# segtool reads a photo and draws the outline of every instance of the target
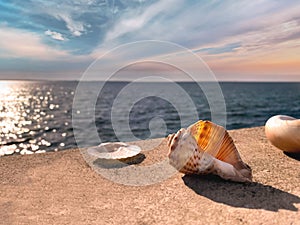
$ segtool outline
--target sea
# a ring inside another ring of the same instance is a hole
[[[300,118],[300,83],[252,82],[227,82],[211,83],[207,82],[189,83],[180,82],[176,83],[137,83],[129,82],[71,81],[0,81],[0,156],[15,154],[26,154],[39,153],[47,151],[59,151],[77,147],[94,146],[104,142],[144,140],[145,139],[163,137],[195,122],[199,119],[204,120],[210,120],[223,126],[230,130],[235,129],[263,126],[270,117],[279,114]]]

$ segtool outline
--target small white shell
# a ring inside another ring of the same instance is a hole
[[[129,145],[125,143],[121,142],[106,142],[108,143],[103,143],[98,146],[88,148],[87,152],[91,155],[92,155],[98,158],[105,159],[123,159],[132,157],[140,153],[142,149],[138,146],[134,145]]]
[[[297,119],[289,116],[283,115],[277,115],[272,117],[266,122],[265,127],[265,132],[268,139],[273,145],[282,150],[287,152],[296,153],[300,153],[300,119]]]

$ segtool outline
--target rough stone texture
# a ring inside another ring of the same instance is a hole
[[[169,178],[158,183],[146,186],[129,186],[117,183],[107,179],[95,172],[86,162],[78,150],[71,150],[59,152],[22,156],[9,156],[0,158],[0,224],[61,224],[205,224],[300,224],[300,163],[299,159],[288,156],[268,143],[265,137],[263,127],[229,131],[243,158],[253,169],[254,182],[249,184],[242,184],[225,181],[213,176],[187,176],[176,172]],[[111,172],[117,176],[125,169],[143,167],[155,165],[166,159],[167,150],[165,140],[153,150],[149,150],[163,139],[159,139],[136,143],[145,150],[138,159],[125,165],[112,163],[107,166],[86,156],[83,149],[83,156],[97,169]],[[154,178],[161,175],[155,169],[151,176],[147,174],[143,177],[133,177],[129,175],[125,179],[148,180],[147,176]],[[164,175],[165,164],[160,171]]]

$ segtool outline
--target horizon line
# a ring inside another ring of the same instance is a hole
[[[186,81],[182,80],[168,81],[163,82],[161,81],[145,81],[125,80],[108,80],[110,81],[102,80],[90,80],[70,79],[0,79],[0,82],[13,81],[37,82],[46,82],[44,81],[51,82],[56,82],[58,81],[63,82],[61,81],[70,82],[115,82],[126,83],[130,82],[145,83],[169,83],[173,82],[180,83],[186,83],[203,82],[212,83],[216,82],[229,83],[300,83],[300,80],[223,80],[209,81],[205,80],[199,81]]]

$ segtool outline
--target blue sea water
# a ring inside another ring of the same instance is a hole
[[[0,86],[0,155],[27,153],[39,151],[56,151],[76,147],[77,143],[81,146],[97,145],[101,142],[124,140],[145,139],[149,138],[162,137],[194,122],[195,115],[201,120],[212,120],[212,105],[224,102],[226,111],[216,112],[226,118],[226,129],[234,129],[252,127],[264,125],[268,118],[279,113],[300,118],[300,83],[276,83],[224,82],[219,83],[222,91],[222,98],[208,99],[207,95],[215,97],[214,86],[209,83],[202,83],[207,89],[203,90],[195,83],[177,83],[176,85],[167,83],[139,83],[132,86],[127,82],[88,82],[80,83],[80,92],[77,81],[1,81]]]

